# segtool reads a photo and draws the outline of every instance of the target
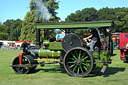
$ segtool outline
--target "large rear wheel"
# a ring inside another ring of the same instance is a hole
[[[75,47],[77,48],[74,48],[68,51],[65,56],[64,59],[64,67],[67,72],[70,76],[79,77],[83,77],[88,76],[88,74],[92,71],[94,62],[92,54],[85,48],[79,47]]]

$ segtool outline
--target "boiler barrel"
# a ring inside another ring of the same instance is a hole
[[[46,50],[42,48],[39,50],[39,57],[42,58],[59,58],[61,54],[61,51],[54,51]]]

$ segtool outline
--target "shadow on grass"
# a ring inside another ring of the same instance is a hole
[[[65,69],[64,68],[56,67],[54,68],[46,68],[36,69],[31,73],[36,73],[40,71],[42,71],[52,73],[66,73]]]
[[[111,75],[113,75],[119,72],[121,72],[125,71],[125,68],[112,67],[108,67],[104,73],[101,72],[101,69],[95,69],[90,73],[88,77],[94,77],[98,76],[109,77]],[[39,69],[35,69],[34,72],[31,73],[36,73],[40,71],[52,73],[60,73],[64,74],[67,73],[64,68],[54,67],[56,68],[45,68]]]
[[[108,67],[104,73],[101,72],[101,69],[95,69],[91,72],[91,76],[97,76],[110,77],[108,76],[113,75],[119,72],[121,72],[125,71],[125,68],[112,67]]]

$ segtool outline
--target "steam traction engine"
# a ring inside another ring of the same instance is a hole
[[[29,46],[25,41],[22,45],[23,53],[19,53],[19,56],[14,59],[12,63],[12,67],[15,72],[19,74],[26,74],[31,72],[36,68],[38,64],[41,64],[41,66],[44,66],[45,62],[38,62],[38,60],[44,60],[47,58],[49,58],[49,60],[55,60],[54,63],[59,63],[63,66],[67,73],[71,76],[79,77],[83,77],[88,76],[88,75],[94,68],[98,67],[102,68],[101,71],[104,72],[106,68],[111,62],[111,55],[113,51],[112,46],[112,42],[110,36],[110,34],[105,30],[112,28],[113,23],[110,21],[99,21],[95,22],[86,22],[68,23],[37,23],[36,36],[36,46],[34,47],[29,47]],[[94,52],[91,52],[86,46],[82,40],[78,35],[73,33],[77,29],[88,29],[88,27],[101,27],[98,29],[102,32],[104,41],[103,42],[102,48],[96,48]],[[40,30],[43,29],[44,31],[44,36],[49,35],[47,34],[46,34],[49,29],[61,29],[65,30],[66,34],[62,41],[63,42],[55,42],[57,41],[51,42],[45,42],[41,43],[40,40]],[[57,60],[58,58],[59,60],[59,61]]]

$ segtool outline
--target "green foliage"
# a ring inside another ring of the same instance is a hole
[[[31,12],[27,12],[27,13],[24,20],[22,21],[22,25],[21,34],[19,39],[22,40],[28,40],[35,41],[36,40],[35,37],[36,39],[35,34],[35,20],[34,15],[35,17],[35,12],[33,11]]]
[[[114,29],[112,29],[112,32],[128,32],[128,24],[127,26],[128,22],[128,8],[122,7],[124,8],[111,8],[105,7],[107,8],[104,8],[97,10],[94,8],[86,8],[80,11],[81,10],[79,10],[74,13],[72,13],[68,16],[67,17],[65,20],[67,22],[71,22],[86,21],[105,21],[110,20],[114,21],[115,27],[114,25]]]
[[[103,8],[97,11],[98,20],[115,20],[115,16],[116,18],[115,14],[115,10],[112,8],[105,7],[107,8]]]
[[[8,36],[7,30],[8,32],[8,26],[4,25],[0,25],[0,40],[7,40]]]
[[[128,32],[128,24],[127,26],[128,22],[128,8],[118,8],[118,12],[115,13],[116,17],[115,22],[115,31],[124,32]]]
[[[46,4],[47,8],[48,6],[49,11],[52,15],[50,19],[51,22],[54,22],[58,20],[59,18],[59,16],[58,18],[56,14],[59,14],[55,11],[59,9],[59,5],[58,7],[59,3],[59,1],[55,0],[48,0]]]
[[[10,36],[6,36],[8,37],[3,40],[8,40],[17,41],[20,35],[22,26],[22,20],[19,19],[15,20],[11,19],[13,20],[8,20],[2,24],[4,24],[4,25],[8,26],[6,33],[7,34]]]
[[[14,21],[10,28],[10,33],[8,37],[8,40],[14,41],[18,41],[20,39],[18,39],[21,33],[22,23],[23,22],[19,19],[18,19]]]
[[[81,11],[79,10],[74,13],[72,13],[68,16],[67,17],[65,20],[67,22],[77,22],[90,21],[97,20],[97,15],[96,14],[97,10],[94,8],[86,8]]]
[[[10,30],[12,23],[13,25],[14,20],[13,19],[9,20],[10,19],[6,20],[3,24],[8,26],[9,27],[7,31],[8,34],[10,34]]]

